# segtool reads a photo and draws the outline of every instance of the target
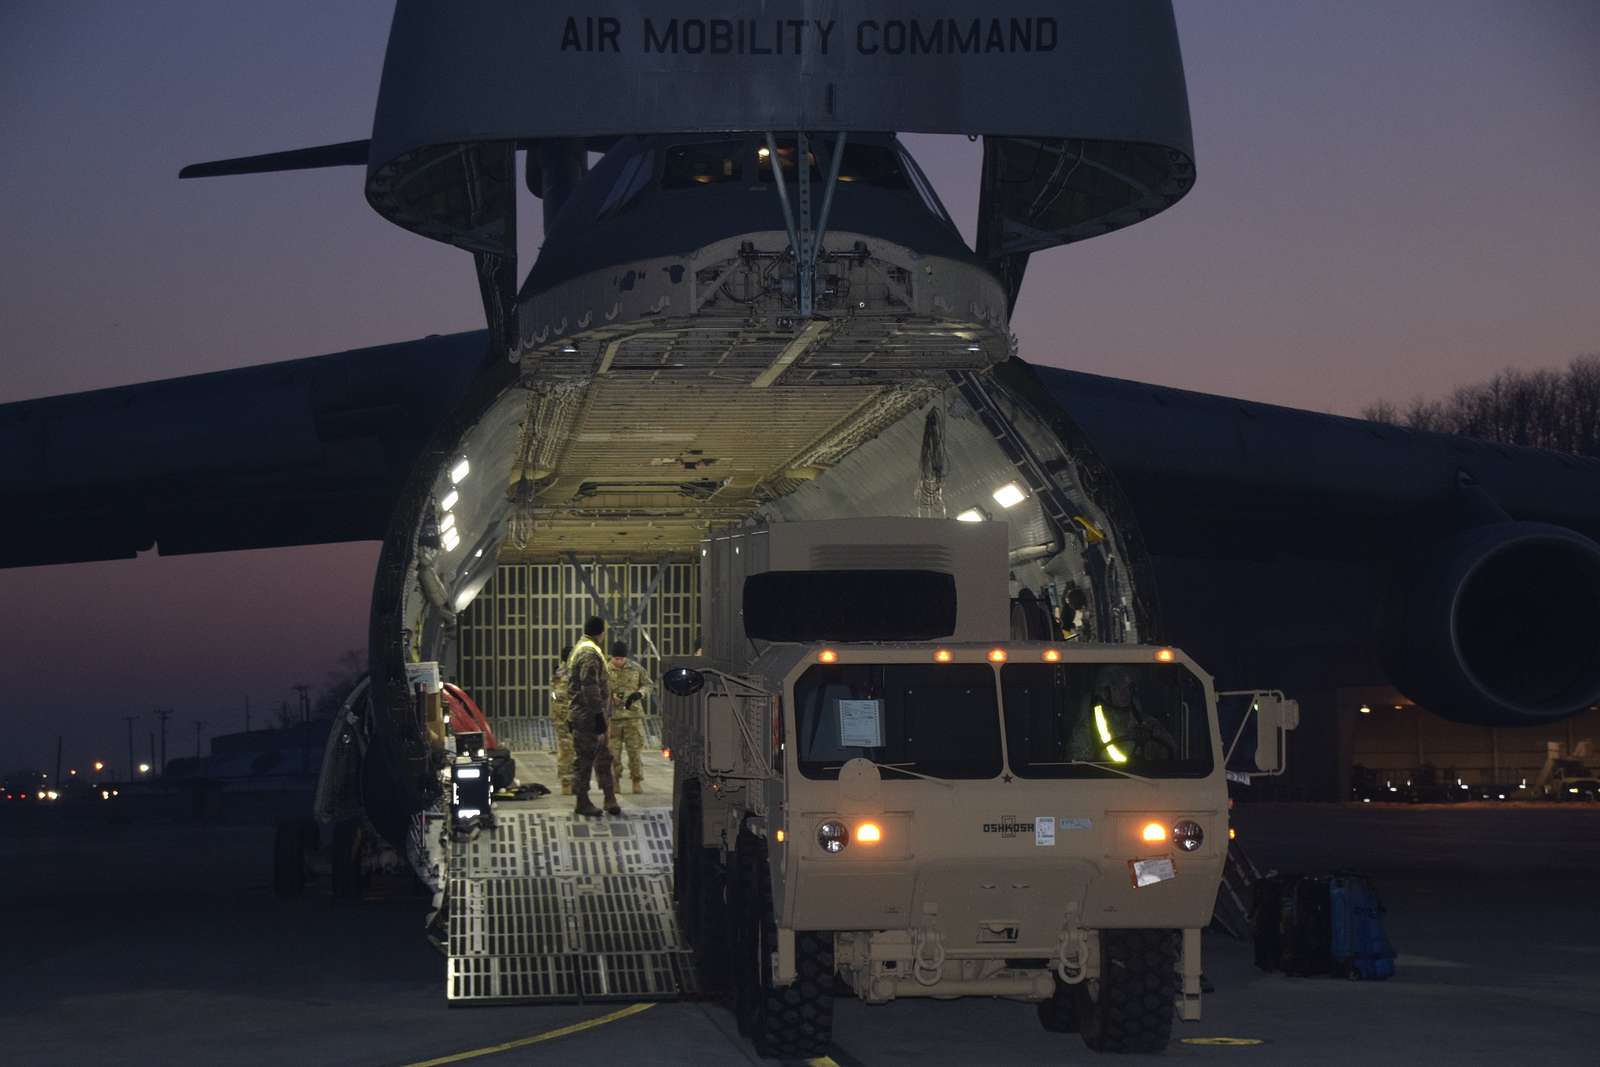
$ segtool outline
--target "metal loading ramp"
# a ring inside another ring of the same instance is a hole
[[[621,817],[581,818],[568,812],[501,810],[497,829],[451,844],[448,886],[450,903],[447,999],[451,1006],[500,1003],[665,999],[697,993],[691,949],[681,937],[672,904],[672,825],[670,808],[628,808]]]

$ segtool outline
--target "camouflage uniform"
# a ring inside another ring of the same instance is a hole
[[[568,689],[566,663],[561,663],[554,671],[551,682],[551,718],[556,740],[556,758],[562,793],[568,795],[572,794],[575,753],[570,722],[570,694]]]
[[[594,641],[586,637],[577,644],[568,662],[567,679],[569,694],[570,722],[575,752],[574,771],[574,790],[577,798],[576,809],[579,814],[598,814],[587,795],[591,769],[603,792],[605,808],[609,811],[618,811],[612,773],[613,757],[607,743],[607,710],[610,702],[604,654]]]
[[[618,740],[618,747],[625,749],[634,793],[641,792],[643,777],[641,754],[644,742],[645,699],[650,693],[649,675],[638,662],[630,658],[620,667],[615,666],[614,659],[607,659],[607,670],[611,696],[612,736]],[[641,699],[634,701],[631,707],[627,706],[628,697],[636,692],[641,694]]]

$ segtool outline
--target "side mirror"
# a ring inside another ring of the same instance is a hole
[[[1263,774],[1277,774],[1283,771],[1285,734],[1299,725],[1299,703],[1276,694],[1262,693],[1256,697],[1254,704],[1258,727],[1255,766]]]
[[[663,685],[670,692],[678,696],[687,697],[699,692],[704,687],[704,676],[701,671],[686,667],[677,667],[667,671],[663,676]]]

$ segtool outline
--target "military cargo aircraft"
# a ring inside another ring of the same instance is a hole
[[[363,801],[372,825],[395,842],[436,790],[404,665],[453,657],[457,617],[492,578],[500,555],[691,553],[709,528],[747,521],[920,514],[1009,523],[1018,636],[1179,643],[1226,676],[1231,664],[1270,682],[1324,653],[1380,661],[1406,693],[1449,718],[1480,724],[1545,723],[1600,700],[1600,511],[1595,464],[1031,366],[1015,350],[1008,326],[1029,256],[1147,219],[1179,200],[1194,182],[1194,155],[1175,27],[1168,4],[1088,3],[1047,21],[956,2],[936,27],[889,0],[843,15],[805,4],[816,20],[785,55],[756,53],[734,3],[711,4],[742,47],[716,51],[717,26],[668,39],[663,5],[639,0],[600,20],[553,5],[399,2],[371,139],[192,166],[185,178],[365,164],[368,203],[400,226],[471,252],[484,303],[485,330],[0,408],[6,497],[33,520],[0,548],[3,566],[374,539],[383,541],[373,592]],[[963,133],[985,138],[978,241],[969,249],[896,131]],[[514,236],[519,184],[541,200],[547,240],[521,279]]]

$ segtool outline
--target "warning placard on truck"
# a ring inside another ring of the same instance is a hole
[[[838,709],[841,746],[876,748],[882,746],[882,700],[838,700]]]

